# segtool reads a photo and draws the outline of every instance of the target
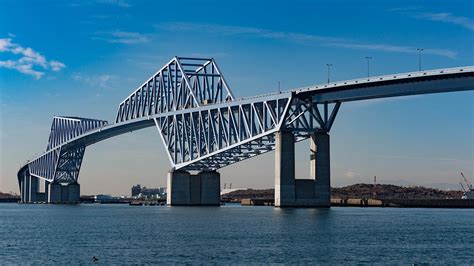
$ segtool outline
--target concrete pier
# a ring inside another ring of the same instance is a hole
[[[186,171],[169,171],[167,179],[167,204],[172,206],[187,205],[197,206],[202,205],[211,205],[220,206],[220,174],[215,171],[204,171],[197,174],[191,174]]]
[[[47,197],[48,199],[48,203],[61,203],[61,191],[62,189],[61,184],[57,183],[50,183],[49,186],[49,193]]]
[[[294,138],[293,133],[283,131],[276,134],[275,181],[275,207],[330,207],[330,159],[329,134],[322,132],[316,132],[311,135],[310,142],[310,179],[295,179],[295,161]]]
[[[330,199],[331,195],[330,186],[330,138],[328,133],[324,133],[316,132],[311,135],[310,142],[310,179],[315,180],[315,192],[316,206],[323,207],[330,207]]]
[[[29,200],[28,202],[32,203],[37,202],[38,184],[38,178],[30,175],[29,180]]]
[[[54,183],[49,183],[47,188],[45,188],[45,192],[48,203],[57,204],[75,204],[80,203],[80,185],[77,183],[66,184]]]
[[[44,202],[48,202],[49,190],[49,185],[50,183],[48,181],[44,180]]]
[[[220,174],[215,171],[203,171],[198,174],[200,180],[201,186],[201,200],[200,205],[213,205],[220,206]]]
[[[190,189],[190,173],[185,171],[169,171],[167,179],[167,205],[190,205],[191,198],[190,195],[191,194]]]
[[[20,182],[21,190],[21,203],[25,203],[27,202],[26,197],[27,192],[26,187],[26,175],[23,175],[21,179],[21,184]]]
[[[61,202],[59,203],[67,203],[68,201],[68,186],[66,185],[61,185]]]
[[[277,207],[294,206],[295,202],[295,159],[294,136],[292,132],[282,131],[276,133],[275,154],[275,206]]]
[[[72,183],[67,186],[68,192],[68,196],[67,203],[72,204],[80,203],[80,185],[77,183]]]
[[[30,201],[30,191],[29,193],[30,189],[29,190],[30,186],[30,180],[29,182],[30,177],[29,175],[25,175],[24,179],[25,189],[25,196],[24,201],[25,203],[29,203]]]

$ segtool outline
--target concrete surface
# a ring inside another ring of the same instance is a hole
[[[276,133],[275,150],[275,206],[278,207],[293,206],[295,199],[295,160],[294,135],[290,132],[282,131]]]

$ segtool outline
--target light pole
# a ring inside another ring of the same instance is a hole
[[[420,71],[422,70],[421,65],[421,58],[422,50],[423,52],[424,48],[417,48],[419,60],[418,59],[419,63],[419,71]]]
[[[366,57],[365,57],[367,61],[367,76],[369,79],[370,75],[370,59],[371,61],[372,57],[368,56]]]
[[[281,93],[280,85],[280,81],[278,81],[278,92]]]
[[[329,85],[330,81],[330,66],[331,68],[332,64],[326,64],[326,65],[328,69],[328,75],[327,82]]]

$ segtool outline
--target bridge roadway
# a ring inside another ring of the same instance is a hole
[[[217,170],[226,166],[276,149],[275,180],[275,205],[280,207],[291,206],[329,206],[330,182],[329,132],[342,102],[433,93],[474,90],[474,67],[470,66],[378,76],[311,86],[271,94],[235,99],[213,59],[200,59],[175,57],[120,104],[116,122],[109,125],[106,121],[69,117],[55,117],[46,152],[26,163],[19,171],[17,175],[23,202],[45,201],[50,202],[74,202],[78,201],[79,187],[77,182],[85,147],[115,136],[148,127],[156,126],[167,149],[167,154],[172,165],[168,178],[168,203],[172,205],[217,205],[221,179]],[[310,137],[311,167],[310,180],[294,180],[294,143]],[[38,193],[38,179],[45,181],[45,193]],[[186,70],[187,65],[194,69]],[[190,171],[199,171],[192,175]]]

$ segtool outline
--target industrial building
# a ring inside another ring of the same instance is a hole
[[[145,197],[162,196],[166,195],[166,188],[164,187],[152,188],[148,188],[144,186],[143,187],[139,184],[132,186],[131,191],[132,198],[133,197]]]

